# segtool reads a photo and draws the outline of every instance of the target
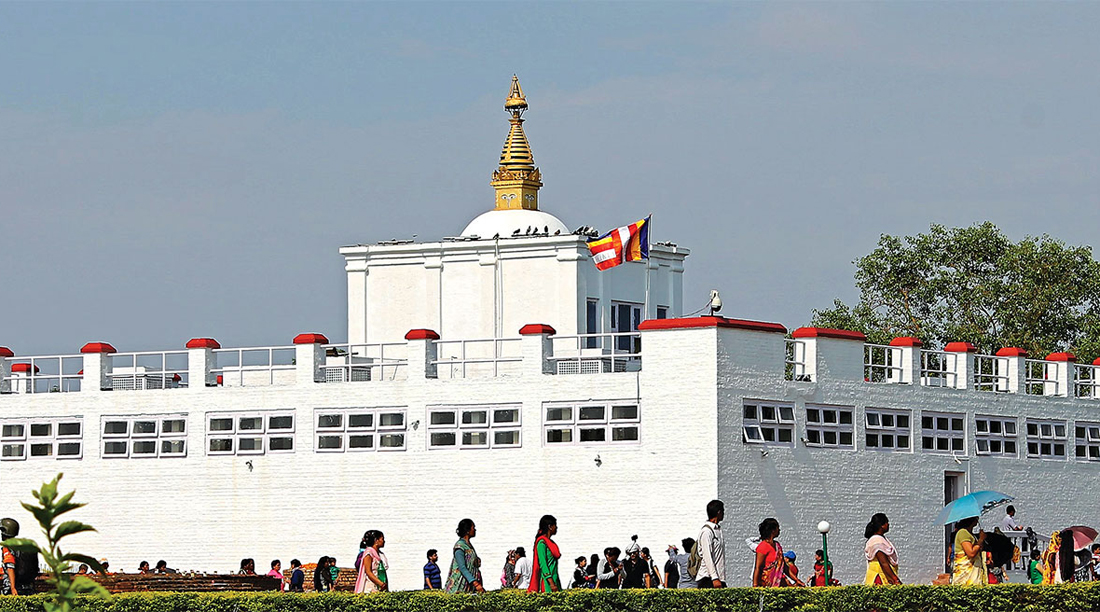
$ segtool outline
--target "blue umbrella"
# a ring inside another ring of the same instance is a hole
[[[948,504],[940,511],[935,520],[935,524],[946,525],[968,518],[977,517],[983,513],[999,505],[1013,500],[1013,496],[990,490],[973,492],[961,497]]]

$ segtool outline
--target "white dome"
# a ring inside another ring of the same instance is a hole
[[[547,231],[551,236],[556,233],[567,234],[571,233],[564,223],[554,216],[542,211],[518,209],[508,209],[506,210],[492,210],[480,215],[470,222],[462,232],[461,236],[471,236],[475,235],[483,239],[492,239],[496,234],[503,238],[510,237],[517,231],[521,235],[531,230],[537,229],[539,234]]]

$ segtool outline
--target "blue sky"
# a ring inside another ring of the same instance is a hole
[[[1094,244],[1100,213],[1099,47],[1092,37],[1100,3],[266,3],[0,3],[0,214],[6,266],[0,342],[20,354],[70,352],[89,340],[109,340],[121,350],[176,348],[192,336],[215,336],[225,345],[284,344],[300,331],[325,331],[334,341],[344,337],[344,276],[337,246],[419,234],[420,239],[452,235],[493,203],[489,180],[508,126],[501,107],[512,72],[519,74],[531,106],[525,127],[546,182],[539,203],[570,226],[593,225],[603,230],[654,213],[654,238],[690,246],[685,301],[701,307],[710,288],[721,289],[729,316],[775,320],[794,328],[834,298],[854,299],[852,260],[872,249],[880,233],[916,234],[935,222],[958,226],[991,219],[1015,238],[1045,232],[1074,244]]]

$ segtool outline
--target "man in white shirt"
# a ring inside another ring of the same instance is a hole
[[[1014,518],[1015,512],[1014,506],[1010,505],[1006,509],[1006,514],[1001,523],[1000,528],[1002,532],[1015,531],[1020,531],[1026,528],[1017,523]]]
[[[532,569],[530,561],[525,554],[525,549],[522,547],[517,547],[516,552],[518,559],[515,566],[515,570],[517,578],[516,588],[523,590],[527,589],[530,583],[532,573]]]
[[[724,588],[725,565],[724,552],[724,537],[719,524],[724,518],[724,504],[719,500],[713,500],[707,504],[708,521],[704,525],[701,530],[697,545],[701,561],[696,578],[698,582],[698,588]]]

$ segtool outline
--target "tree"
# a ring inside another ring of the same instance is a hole
[[[41,554],[49,569],[48,583],[54,588],[51,594],[43,603],[46,612],[72,612],[79,609],[77,597],[81,595],[92,595],[109,599],[108,591],[91,579],[84,576],[76,576],[66,573],[72,564],[84,563],[100,574],[104,571],[102,565],[95,559],[87,555],[72,552],[64,553],[60,547],[60,540],[77,533],[95,531],[92,526],[73,520],[56,523],[56,519],[62,515],[86,505],[72,501],[75,491],[59,496],[58,487],[63,474],[58,474],[52,482],[42,484],[40,490],[31,492],[38,502],[37,506],[22,501],[22,506],[34,515],[46,538],[46,545],[39,545],[34,540],[23,538],[13,538],[3,541],[3,545],[16,549],[35,551]]]
[[[990,222],[959,229],[932,224],[928,233],[902,237],[882,235],[875,250],[856,261],[855,281],[861,297],[853,307],[835,299],[832,309],[813,310],[812,326],[862,330],[871,342],[885,344],[896,336],[915,336],[933,348],[954,341],[970,341],[986,354],[1007,346],[1021,347],[1038,358],[1055,351],[1073,351],[1083,361],[1100,355],[1100,264],[1093,258],[1090,246],[1069,246],[1047,235],[1012,241]]]

